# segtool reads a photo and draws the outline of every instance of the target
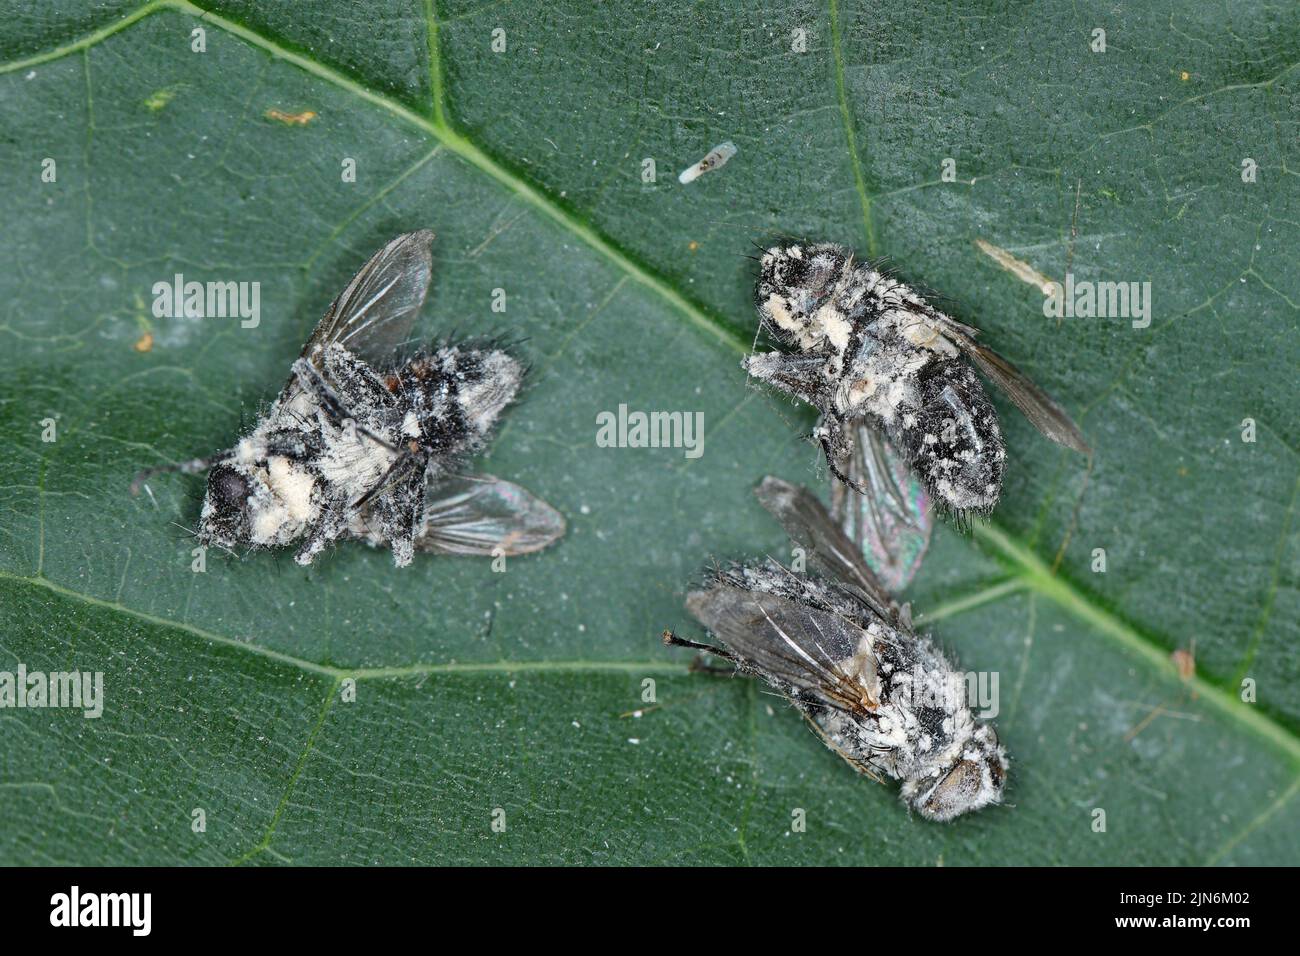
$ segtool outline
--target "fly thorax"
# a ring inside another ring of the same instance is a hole
[[[872,414],[886,424],[893,422],[914,400],[914,376],[909,354],[901,354],[895,349],[874,347],[870,350],[860,350],[842,378],[836,397],[837,406],[843,414],[859,416]]]
[[[773,292],[758,304],[760,311],[779,338],[801,351],[808,351],[818,347],[824,337],[821,327],[809,310],[812,303],[808,295],[793,292],[788,294]]]
[[[807,323],[805,319],[796,317],[786,296],[773,292],[759,306],[765,315],[774,326],[781,331],[798,336],[806,331]]]
[[[310,423],[314,421],[320,409],[320,405],[315,396],[308,390],[303,389],[296,392],[283,407],[276,404],[267,420],[282,423],[292,421],[300,422],[309,427]]]
[[[319,503],[315,500],[316,478],[303,464],[282,456],[271,456],[267,463],[268,485],[273,494],[282,502],[290,520],[303,523],[313,520],[319,511]]]
[[[888,750],[896,752],[896,759],[903,759],[913,751],[915,737],[914,722],[907,711],[898,707],[887,695],[882,704],[873,714],[874,720],[861,722],[860,731],[864,749]]]
[[[863,744],[861,738],[861,724],[851,716],[836,710],[820,710],[813,719],[823,731],[829,741],[846,753],[855,754],[863,752]]]
[[[853,329],[852,324],[836,299],[832,298],[818,309],[813,315],[812,328],[815,336],[825,339],[836,353],[842,354],[847,350]]]
[[[404,416],[400,430],[402,435],[407,438],[418,441],[423,435],[418,416],[412,411],[407,411]]]
[[[892,309],[885,314],[883,321],[894,326],[900,338],[915,348],[951,357],[959,354],[956,346],[944,335],[941,325],[925,316],[920,312],[910,308]]]
[[[836,388],[834,399],[835,408],[843,415],[863,414],[868,411],[874,411],[874,401],[882,380],[869,372],[856,371],[850,376],[844,377]]]
[[[333,497],[343,497],[354,500],[372,490],[385,475],[398,454],[366,435],[361,429],[345,422],[340,428],[326,423],[322,428],[323,448],[316,466],[324,482],[326,493]]]

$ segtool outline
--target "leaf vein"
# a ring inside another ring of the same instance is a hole
[[[855,126],[849,106],[844,76],[841,32],[837,0],[829,0],[829,12],[836,91],[848,149],[855,180],[855,186],[861,204],[868,255],[874,258],[878,255],[877,242],[871,210],[872,199],[867,189],[856,140]]]
[[[596,673],[623,673],[639,675],[650,673],[687,674],[688,666],[668,661],[598,660],[575,659],[430,663],[350,668],[323,664],[218,633],[185,622],[173,620],[76,591],[43,577],[26,576],[0,571],[0,580],[43,589],[63,597],[134,618],[159,627],[180,631],[207,642],[239,650],[308,672],[337,679],[378,680],[441,674]]]

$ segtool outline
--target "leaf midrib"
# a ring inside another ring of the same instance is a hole
[[[425,0],[433,97],[431,118],[242,24],[186,0],[152,0],[126,16],[71,43],[0,66],[0,76],[90,48],[156,12],[168,9],[199,18],[385,111],[428,134],[452,152],[517,195],[671,305],[689,321],[738,353],[746,354],[751,344],[709,309],[693,301],[589,225],[498,162],[452,126],[446,114],[436,19],[432,0]],[[1025,587],[1048,598],[1157,668],[1167,670],[1169,642],[1144,632],[1103,607],[1050,568],[1026,546],[1017,541],[995,521],[973,527],[973,534]],[[324,665],[237,640],[68,589],[47,579],[0,572],[0,579],[23,582],[193,634],[332,677],[395,677],[460,670],[509,672],[519,670],[685,670],[680,665],[631,662],[536,661],[487,664],[424,664],[353,670]],[[1188,684],[1224,714],[1267,740],[1300,768],[1300,737],[1282,722],[1238,700],[1231,686],[1209,682],[1198,673]],[[868,237],[872,238],[870,202],[857,154],[853,154],[855,177]],[[832,31],[838,96],[844,100],[843,71],[839,49],[837,4],[831,0]],[[852,142],[851,118],[841,105],[847,141]]]
[[[275,662],[334,679],[386,679],[443,674],[555,672],[565,673],[584,672],[629,673],[639,675],[649,672],[662,673],[687,673],[689,669],[686,665],[662,659],[650,661],[560,659],[433,663],[418,662],[412,664],[375,667],[343,667],[321,663],[289,654],[258,644],[214,632],[190,623],[163,617],[114,601],[110,601],[68,588],[43,576],[27,576],[0,571],[0,580],[44,590],[65,598],[134,618],[148,624],[180,631],[210,643],[240,650]]]

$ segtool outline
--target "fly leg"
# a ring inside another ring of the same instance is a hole
[[[827,401],[827,388],[823,371],[827,360],[821,355],[792,355],[780,352],[749,355],[742,364],[749,374],[780,389],[788,394],[820,409]]]
[[[374,487],[373,487],[350,505],[354,509],[359,509],[370,503],[387,489],[401,479],[408,468],[419,459],[421,453],[413,452],[408,449],[403,449]]]
[[[333,424],[344,428],[350,421],[358,434],[363,435],[393,453],[397,453],[398,449],[386,440],[358,424],[345,407],[342,400],[316,367],[305,359],[299,358],[294,364],[292,369],[300,384],[315,397]]]
[[[307,566],[311,564],[315,556],[319,554],[347,528],[346,520],[336,512],[332,513],[322,513],[321,518],[311,529],[307,538],[294,555],[294,562],[302,566]]]
[[[387,474],[372,491],[367,494],[366,499],[371,499],[385,489],[390,489],[371,509],[370,518],[378,523],[380,536],[392,549],[395,564],[399,567],[408,566],[413,556],[415,539],[421,527],[424,511],[425,487],[426,480],[423,468],[412,453],[407,461],[416,461],[416,465],[391,477]]]
[[[843,422],[833,407],[825,377],[826,357],[821,355],[794,355],[778,352],[751,355],[744,360],[743,366],[752,375],[817,408],[823,414],[812,435],[822,447],[831,475],[860,494],[868,494],[867,490],[846,475],[837,462],[852,448],[851,440],[846,434]]]
[[[318,519],[307,526],[305,539],[294,554],[294,561],[301,566],[309,566],[316,556],[321,553],[337,539],[348,533],[351,513],[346,504],[346,500],[334,497],[321,503]]]
[[[174,464],[146,468],[137,473],[130,486],[130,492],[133,496],[139,494],[140,489],[147,480],[155,475],[174,472],[185,474],[195,474],[207,470],[213,465],[226,460],[232,457],[233,451],[229,450],[206,458],[197,458]]]
[[[691,648],[725,660],[735,665],[735,658],[730,652],[715,646],[678,637],[672,630],[665,630],[662,636],[663,643],[667,646],[678,646]],[[739,670],[734,666],[730,668],[717,667],[701,664],[698,658],[690,664],[690,671],[696,673],[705,673],[717,676],[735,676]]]
[[[813,431],[813,436],[822,448],[831,474],[846,486],[863,495],[870,495],[870,491],[845,474],[838,464],[846,451],[851,452],[852,448],[851,441],[846,435],[843,424],[839,417],[832,413],[823,416]]]

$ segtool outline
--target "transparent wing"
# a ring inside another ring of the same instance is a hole
[[[862,494],[831,476],[831,514],[889,592],[898,593],[909,583],[918,571],[929,542],[933,524],[931,501],[923,485],[888,441],[871,427],[864,424],[855,429],[853,449],[844,466],[845,473],[857,487],[866,489],[868,494]]]
[[[860,548],[850,540],[819,499],[809,491],[771,476],[766,476],[755,492],[760,502],[779,522],[793,541],[807,548],[816,565],[866,599],[869,605],[884,619],[898,621],[898,609],[890,594],[867,563]]]
[[[720,583],[710,589],[689,593],[686,604],[688,611],[725,645],[726,656],[742,670],[762,677],[785,695],[814,699],[830,707],[851,712],[875,709],[880,694],[875,658],[863,650],[865,631],[849,620],[781,596]],[[850,676],[845,666],[850,661],[859,676]]]
[[[541,550],[562,537],[566,529],[564,517],[555,508],[518,485],[489,475],[481,475],[450,479],[435,486],[431,491],[432,499],[427,503],[422,527],[415,541],[416,549],[437,553],[476,556],[491,556],[498,546],[507,557]]]
[[[976,363],[977,367],[1006,393],[1031,423],[1045,436],[1059,444],[1088,455],[1090,449],[1080,430],[1067,413],[1046,393],[1008,360],[976,340],[976,329],[951,319],[936,310],[929,315],[944,327],[946,336]]]
[[[316,355],[324,346],[337,342],[367,362],[379,366],[385,365],[410,338],[415,321],[423,305],[431,279],[432,262],[431,247],[434,235],[429,229],[398,235],[371,257],[332,303],[304,346],[301,357],[317,365]],[[296,379],[290,379],[286,392],[294,389]]]
[[[1007,360],[991,349],[976,344],[969,352],[980,369],[1003,389],[1031,423],[1045,436],[1063,446],[1088,455],[1091,450],[1079,429],[1066,412],[1047,394]]]

